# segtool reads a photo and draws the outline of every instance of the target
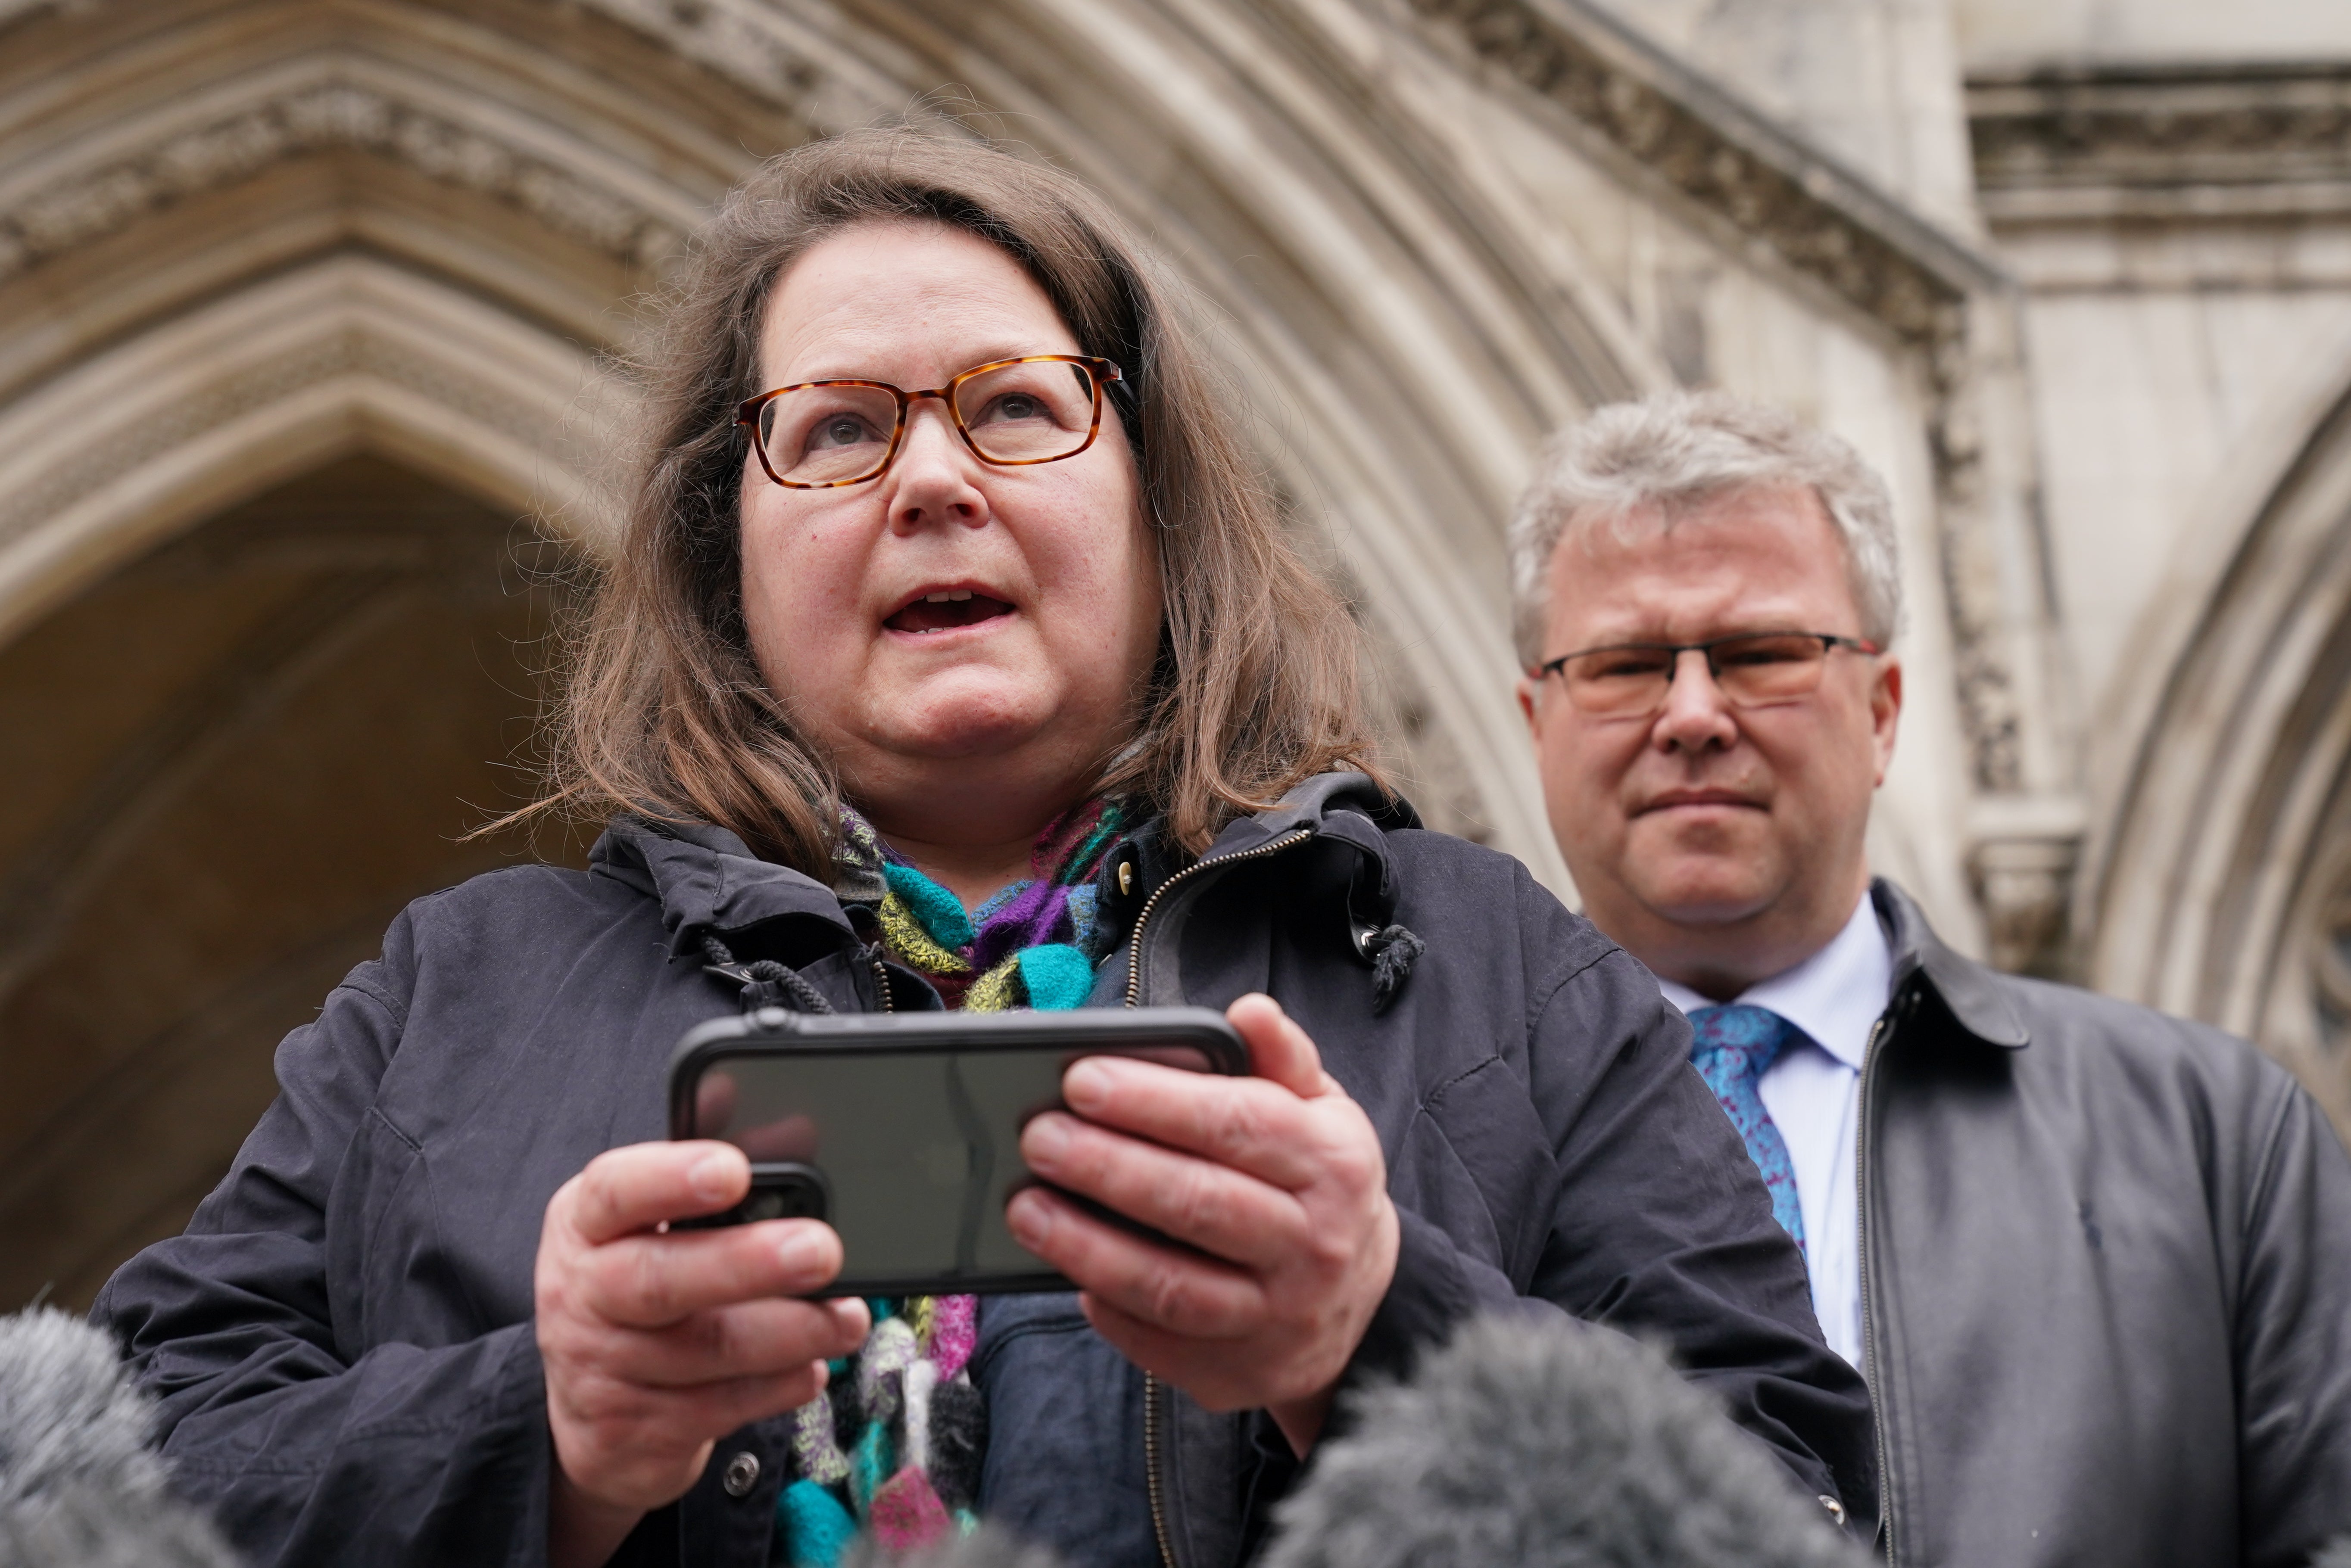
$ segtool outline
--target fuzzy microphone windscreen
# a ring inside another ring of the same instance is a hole
[[[169,1494],[165,1467],[151,1448],[153,1407],[129,1383],[113,1344],[103,1333],[57,1310],[35,1309],[0,1318],[0,1563],[20,1568],[235,1568],[238,1561],[206,1516]]]
[[[842,1568],[1064,1568],[1060,1558],[1048,1548],[1025,1542],[998,1526],[983,1524],[969,1534],[952,1538],[903,1555],[894,1554],[866,1537],[843,1560]]]
[[[1603,1328],[1492,1319],[1471,1324],[1447,1347],[1426,1357],[1410,1382],[1371,1388],[1356,1397],[1351,1429],[1318,1449],[1307,1479],[1280,1506],[1265,1568],[1861,1568],[1866,1560],[1754,1439],[1734,1427],[1707,1395],[1677,1376],[1658,1352]]]

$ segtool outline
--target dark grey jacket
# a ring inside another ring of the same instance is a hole
[[[663,1068],[684,1031],[739,1003],[737,985],[705,970],[700,935],[794,966],[841,1009],[939,1005],[919,976],[881,959],[826,888],[751,857],[730,833],[621,825],[601,840],[587,875],[535,867],[498,872],[416,902],[277,1057],[281,1093],[183,1237],[150,1248],[115,1276],[97,1306],[163,1403],[167,1450],[182,1480],[258,1563],[533,1563],[543,1558],[549,1453],[529,1282],[542,1210],[554,1189],[605,1147],[663,1136]],[[1688,1031],[1644,971],[1499,855],[1415,828],[1355,775],[1326,775],[1262,816],[1234,823],[1196,866],[1133,843],[1103,872],[1104,915],[1130,934],[1104,970],[1104,1000],[1218,1004],[1254,988],[1281,999],[1379,1129],[1404,1229],[1396,1275],[1350,1375],[1392,1371],[1479,1310],[1564,1312],[1663,1340],[1803,1487],[1875,1517],[1865,1391],[1818,1338],[1801,1267],[1731,1127],[1685,1059]],[[1059,1543],[1082,1564],[1220,1568],[1242,1556],[1286,1474],[1261,1416],[1215,1417],[1124,1370],[1105,1388],[1102,1342],[1040,1298],[990,1305],[977,1371],[993,1422],[984,1508]],[[762,1564],[789,1436],[776,1419],[722,1440],[701,1484],[632,1535],[625,1561]],[[1364,935],[1400,922],[1428,943],[1391,1006],[1377,1012]],[[757,1484],[731,1498],[719,1477],[744,1452],[758,1459]],[[1158,1424],[1152,1468],[1138,1469],[1145,1407]]]
[[[1896,955],[1893,1002],[1874,1033],[1861,1083],[1861,1221],[1866,1361],[1878,1405],[1893,1561],[1903,1564],[1985,1568],[2120,1563],[2138,1568],[2287,1568],[2351,1525],[2351,1162],[2319,1109],[2280,1066],[2222,1032],[2078,990],[1994,972],[1944,948],[1904,894],[1881,880],[1873,891]]]

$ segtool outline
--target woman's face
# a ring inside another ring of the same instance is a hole
[[[1074,799],[1127,732],[1155,653],[1161,618],[1161,583],[1126,436],[1106,399],[1098,439],[1075,458],[1011,468],[984,462],[960,440],[940,399],[914,401],[897,457],[879,479],[839,488],[799,491],[776,484],[749,452],[741,479],[742,597],[752,652],[809,739],[831,756],[848,794],[884,832],[933,843],[998,843],[1031,834]],[[834,378],[878,379],[909,390],[935,388],[974,365],[1033,353],[1084,353],[1036,282],[1005,253],[966,231],[927,222],[853,225],[810,248],[778,281],[759,336],[763,388]]]

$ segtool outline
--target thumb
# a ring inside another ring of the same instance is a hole
[[[1279,1084],[1303,1098],[1322,1095],[1326,1082],[1315,1043],[1269,995],[1249,992],[1228,1007],[1227,1017],[1249,1048],[1255,1075]]]

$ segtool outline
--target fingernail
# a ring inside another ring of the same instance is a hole
[[[1008,1228],[1016,1241],[1033,1251],[1041,1246],[1051,1229],[1051,1218],[1042,1200],[1027,1193],[1016,1195],[1008,1207],[1007,1216]]]
[[[1094,1062],[1082,1060],[1065,1072],[1063,1086],[1065,1101],[1073,1108],[1085,1113],[1101,1108],[1109,1096],[1110,1087],[1107,1075]]]
[[[1034,1168],[1059,1163],[1070,1147],[1071,1136],[1069,1127],[1059,1117],[1048,1115],[1034,1119],[1023,1133],[1022,1152],[1029,1164]]]
[[[804,1230],[797,1230],[786,1236],[778,1245],[778,1251],[780,1261],[787,1271],[796,1274],[813,1272],[821,1266],[823,1249],[818,1237]]]
[[[696,1162],[688,1171],[688,1184],[698,1198],[713,1201],[722,1200],[733,1192],[732,1176],[737,1168],[737,1158],[728,1152],[714,1151]]]

